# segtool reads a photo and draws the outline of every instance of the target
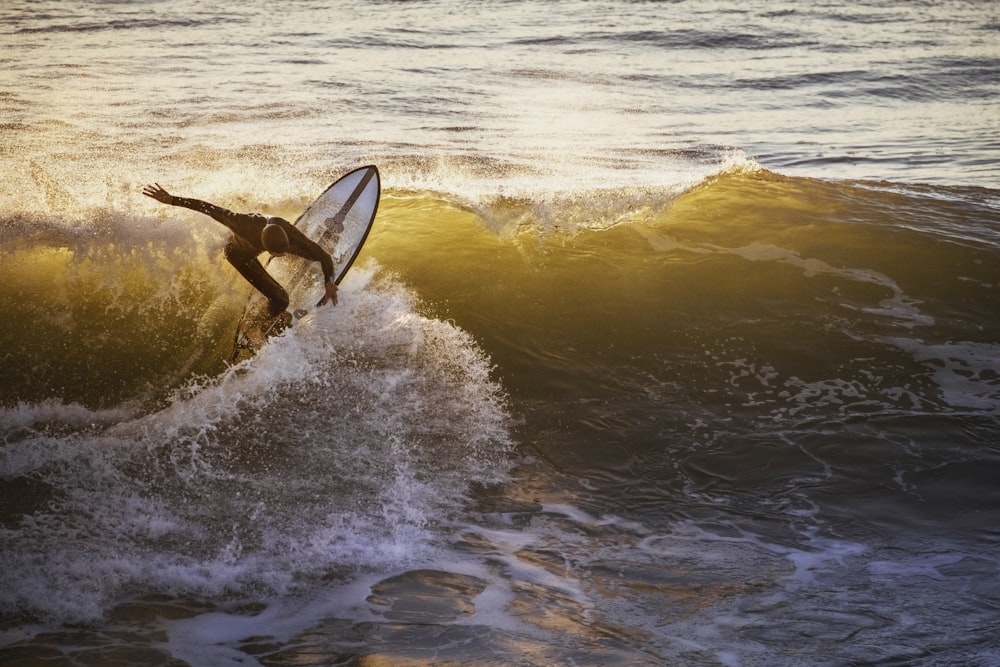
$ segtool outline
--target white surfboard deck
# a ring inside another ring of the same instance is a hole
[[[369,165],[350,172],[336,181],[314,201],[293,224],[330,254],[334,263],[335,281],[338,285],[357,257],[368,235],[377,212],[380,196],[380,177],[376,166]],[[272,257],[266,266],[267,270],[288,292],[290,300],[288,310],[299,317],[318,303],[325,293],[322,269],[319,263],[291,255]],[[277,319],[269,317],[268,299],[255,290],[249,299],[236,331],[233,359],[234,363],[244,353],[253,354],[266,342],[267,338],[278,333],[284,328]]]

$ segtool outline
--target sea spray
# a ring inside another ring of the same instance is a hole
[[[26,433],[4,448],[4,478],[31,477],[45,485],[46,504],[8,529],[3,609],[51,620],[92,622],[134,588],[199,598],[260,592],[289,593],[313,580],[347,570],[396,566],[420,558],[435,524],[463,503],[470,482],[495,483],[505,478],[508,441],[504,398],[490,376],[488,361],[465,334],[446,323],[418,316],[406,291],[390,283],[370,284],[375,268],[359,269],[343,284],[340,305],[314,313],[245,362],[180,389],[164,409],[101,427],[70,428],[66,434]],[[44,566],[37,568],[35,553],[46,553]]]

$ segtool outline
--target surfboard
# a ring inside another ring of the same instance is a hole
[[[373,164],[350,172],[333,183],[305,210],[293,224],[330,254],[334,263],[334,280],[339,284],[359,254],[369,233],[377,212],[380,196],[380,174]],[[288,292],[290,300],[288,310],[300,318],[325,295],[322,269],[318,262],[291,255],[270,258],[266,265],[267,270]],[[267,298],[255,290],[250,297],[237,327],[232,361],[236,362],[244,354],[252,355],[272,336],[281,333],[291,322],[289,317],[270,318]]]

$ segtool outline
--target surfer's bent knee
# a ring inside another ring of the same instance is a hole
[[[224,255],[227,260],[251,285],[265,296],[269,301],[269,309],[272,317],[279,315],[288,308],[290,298],[285,289],[271,276],[266,271],[257,258],[257,251],[240,240],[234,237],[226,245],[224,249]]]

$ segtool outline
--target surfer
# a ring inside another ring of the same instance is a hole
[[[290,254],[321,263],[324,276],[325,295],[317,305],[337,305],[337,286],[333,279],[334,264],[330,255],[288,221],[279,217],[266,217],[260,214],[235,213],[224,208],[200,200],[173,196],[158,184],[144,186],[143,194],[165,204],[184,207],[206,214],[227,227],[233,234],[224,250],[225,257],[250,284],[268,298],[271,317],[280,318],[284,327],[291,322],[291,316],[286,310],[289,304],[289,294],[264,268],[258,259],[259,254],[266,251],[275,256]]]

